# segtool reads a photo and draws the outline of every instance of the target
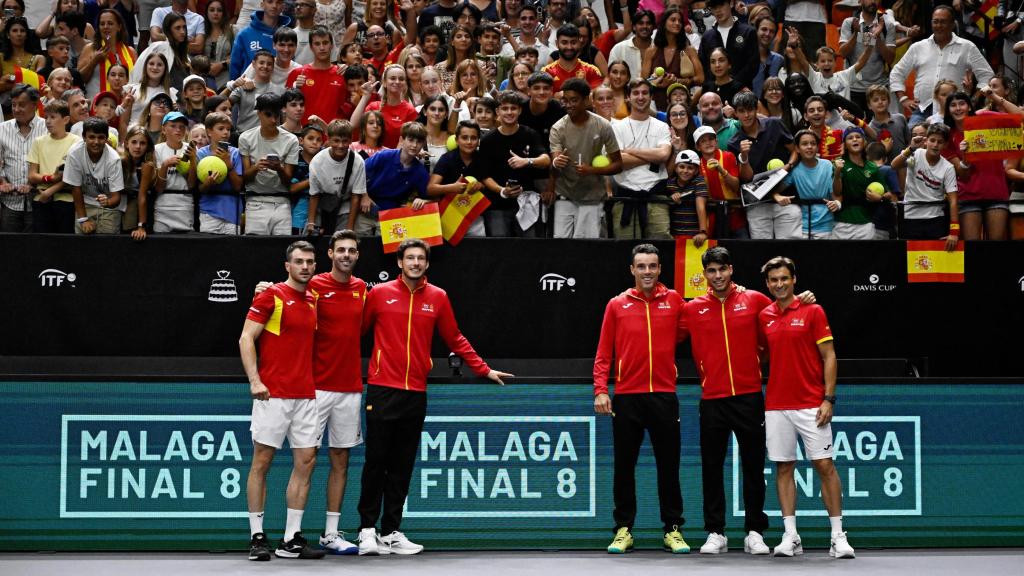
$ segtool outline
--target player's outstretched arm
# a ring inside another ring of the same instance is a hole
[[[503,378],[511,378],[515,376],[511,373],[507,373],[491,369],[487,374],[486,377],[491,380],[501,385],[505,385],[504,384]]]

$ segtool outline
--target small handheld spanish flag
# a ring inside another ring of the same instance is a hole
[[[708,288],[703,271],[702,256],[708,249],[717,245],[717,240],[706,240],[701,247],[697,247],[691,238],[677,237],[675,254],[674,287],[685,299],[691,299],[706,295]]]
[[[945,241],[907,241],[907,265],[908,283],[965,283],[964,266],[964,241],[959,241],[954,251],[948,253],[945,248]]]
[[[13,82],[16,84],[26,84],[40,90],[45,83],[43,80],[35,71],[18,66],[10,62],[3,62],[3,74],[13,76]]]
[[[440,212],[441,226],[444,239],[454,246],[459,244],[475,219],[479,217],[490,204],[482,192],[466,193],[445,196],[440,202]]]
[[[424,240],[429,246],[436,246],[443,243],[441,222],[437,203],[431,202],[418,211],[408,207],[403,207],[386,210],[382,210],[379,214],[382,241],[385,254],[396,252],[400,243],[404,240],[412,238],[418,238]]]

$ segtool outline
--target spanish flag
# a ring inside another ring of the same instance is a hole
[[[424,240],[428,245],[435,246],[443,244],[441,222],[437,203],[432,202],[425,205],[422,209],[417,211],[409,207],[403,207],[381,211],[379,217],[383,247],[385,253],[396,252],[400,243],[404,240],[412,238],[418,238]]]
[[[1024,156],[1024,117],[1019,115],[1003,114],[986,114],[971,116],[964,119],[964,139],[969,145],[964,159],[969,162],[984,160],[1000,160],[1018,158]]]
[[[3,62],[3,74],[8,75],[14,75],[14,84],[27,84],[39,90],[45,83],[43,79],[34,71],[21,67],[9,62]]]
[[[486,199],[481,191],[470,194],[464,193],[444,197],[440,202],[440,215],[442,232],[444,239],[454,246],[459,244],[475,219],[490,205],[490,201]]]
[[[109,90],[107,79],[107,75],[110,68],[119,63],[124,65],[127,71],[129,78],[134,65],[134,60],[127,46],[122,43],[117,43],[112,51],[108,53],[107,57],[102,60],[99,75],[99,89],[101,92]]]
[[[907,241],[907,270],[909,283],[935,282],[956,283],[961,283],[965,282],[964,267],[964,241],[959,241],[954,252],[947,252],[945,248],[945,241]]]
[[[701,261],[702,256],[708,249],[717,245],[717,240],[706,240],[701,247],[695,246],[692,238],[676,237],[674,284],[675,290],[681,294],[684,299],[691,299],[706,295],[708,288],[703,272],[703,265]]]
[[[983,33],[986,29],[986,21],[987,19],[988,39],[993,40],[997,39],[1000,34],[1000,30],[996,25],[994,21],[998,12],[999,0],[985,0],[973,13],[971,16],[972,21]]]

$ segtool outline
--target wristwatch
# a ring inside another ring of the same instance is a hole
[[[834,395],[828,396],[830,395],[825,395],[824,397],[823,395],[823,400],[827,401],[833,405],[835,405],[838,398]]]
[[[527,158],[528,162],[528,164],[531,168],[534,164],[534,159],[532,158]]]

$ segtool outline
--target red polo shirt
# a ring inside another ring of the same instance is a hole
[[[820,407],[824,393],[824,364],[819,351],[818,345],[833,338],[824,310],[817,304],[802,304],[796,299],[784,310],[780,310],[777,303],[770,305],[759,313],[760,340],[770,352],[770,373],[766,396],[766,410],[792,410]]]
[[[257,341],[259,359],[258,370],[261,380],[268,389],[271,397],[291,399],[302,398],[315,398],[312,364],[314,335],[316,328],[316,316],[314,298],[308,291],[298,292],[283,282],[275,284],[255,297],[246,317],[265,326]]]
[[[353,392],[358,393],[362,391],[360,345],[361,323],[364,303],[366,296],[366,283],[362,280],[353,276],[346,284],[336,281],[329,271],[314,276],[308,285],[316,298],[317,306],[317,328],[314,344],[313,375],[317,389],[335,392]]]
[[[572,69],[566,70],[559,64],[559,60],[557,59],[546,66],[541,70],[553,76],[554,81],[552,89],[554,93],[560,91],[563,83],[572,78],[579,78],[585,80],[592,89],[598,87],[603,81],[603,77],[599,69],[595,66],[577,59],[576,64]]]
[[[292,87],[299,75],[305,76],[305,85],[299,88],[305,98],[305,112],[302,122],[307,123],[310,115],[316,115],[328,123],[336,119],[347,119],[345,112],[345,107],[349,100],[348,92],[345,80],[342,75],[338,73],[338,67],[333,65],[326,69],[315,68],[310,64],[292,70],[287,77],[286,86]]]

